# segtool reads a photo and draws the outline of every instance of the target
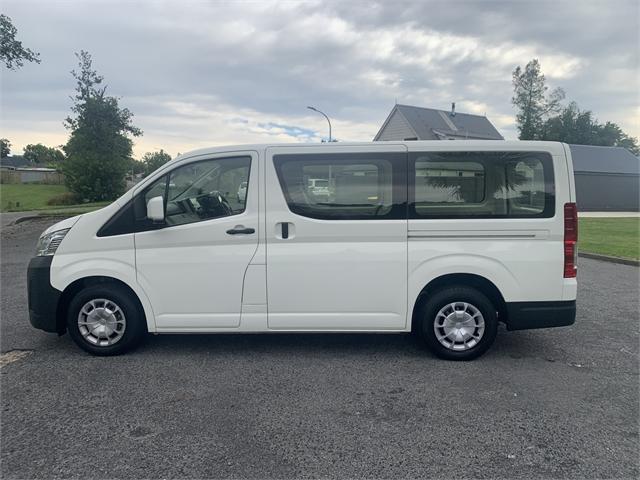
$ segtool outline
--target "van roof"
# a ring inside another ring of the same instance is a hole
[[[433,140],[426,141],[386,141],[364,142],[341,142],[319,143],[277,143],[255,144],[244,144],[207,147],[187,152],[178,156],[175,160],[198,156],[218,153],[244,151],[260,151],[270,148],[292,148],[305,149],[309,148],[330,150],[345,147],[359,147],[389,145],[405,145],[411,148],[430,148],[463,150],[472,148],[486,150],[496,149],[503,150],[511,148],[519,150],[529,149],[548,150],[555,152],[562,152],[563,144],[559,142],[537,141],[515,141],[493,140],[455,140],[451,141]]]

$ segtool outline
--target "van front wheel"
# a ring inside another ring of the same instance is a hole
[[[71,337],[78,346],[90,353],[103,356],[120,354],[136,346],[143,339],[145,331],[144,316],[135,301],[127,290],[118,285],[105,283],[88,287],[79,292],[72,300],[69,306],[67,320],[67,329]]]
[[[428,347],[433,353],[442,358],[452,360],[472,360],[483,354],[494,342],[497,332],[497,320],[496,309],[488,298],[478,290],[467,287],[450,287],[438,291],[431,295],[422,305],[419,312],[421,323],[421,333]]]

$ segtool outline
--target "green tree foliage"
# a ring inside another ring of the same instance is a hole
[[[11,144],[9,140],[5,138],[1,138],[3,139],[0,139],[0,158],[5,158],[5,157],[9,156]]]
[[[166,163],[171,160],[171,156],[162,150],[155,152],[151,152],[145,153],[142,159],[145,168],[144,172],[146,176],[159,168]]]
[[[22,43],[16,39],[17,30],[12,23],[11,18],[3,14],[0,14],[0,59],[9,70],[15,70],[23,66],[25,61],[30,62],[40,63],[39,54],[28,48],[23,47]]]
[[[629,136],[615,123],[609,122],[602,124],[597,121],[590,110],[580,110],[576,102],[572,102],[557,115],[546,120],[542,126],[538,137],[542,140],[559,141],[574,144],[609,146],[617,146],[626,148],[636,155],[640,153],[637,139]]]
[[[92,67],[92,57],[87,51],[81,51],[77,56],[80,70],[71,72],[77,83],[72,111],[74,116],[66,119],[65,125],[71,132],[68,142],[64,148],[67,157],[62,166],[68,188],[83,199],[91,201],[113,200],[125,191],[125,175],[129,169],[132,155],[132,142],[128,135],[138,136],[143,133],[131,123],[133,115],[128,109],[119,107],[117,98],[104,95],[107,87],[101,86],[103,79]]]
[[[514,71],[512,77],[514,92],[512,103],[517,109],[516,119],[519,132],[519,139],[524,140],[530,140],[537,139],[537,134],[548,115],[559,112],[561,102],[564,98],[564,91],[558,88],[547,94],[548,89],[545,78],[541,72],[541,68],[537,59],[532,59],[525,67],[523,71],[519,65]]]
[[[26,160],[34,164],[39,164],[50,165],[55,167],[59,166],[64,159],[64,153],[60,150],[52,147],[48,147],[40,143],[38,144],[30,144],[25,147],[23,155]]]
[[[129,163],[128,169],[128,173],[137,174],[141,174],[145,172],[145,165],[142,161],[138,160],[132,158]]]

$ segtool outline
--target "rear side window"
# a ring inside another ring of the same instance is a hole
[[[409,169],[409,218],[506,218],[553,217],[555,208],[555,195],[552,157],[548,154],[539,152],[430,152],[411,154]]]
[[[384,153],[383,154],[316,154],[278,155],[274,157],[274,163],[281,187],[289,208],[293,213],[312,218],[329,220],[390,219],[406,218],[406,154]]]

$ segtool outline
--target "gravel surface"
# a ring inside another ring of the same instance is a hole
[[[25,284],[26,268],[38,235],[52,220],[37,220],[3,228],[1,260],[1,399],[1,478],[285,478],[304,477],[415,478],[637,478],[639,474],[639,333],[638,268],[580,258],[578,320],[573,327],[511,333],[501,330],[491,351],[475,362],[457,363],[437,360],[410,335],[266,335],[152,336],[140,349],[123,357],[93,358],[74,346],[68,335],[61,337],[32,329],[28,321]]]

